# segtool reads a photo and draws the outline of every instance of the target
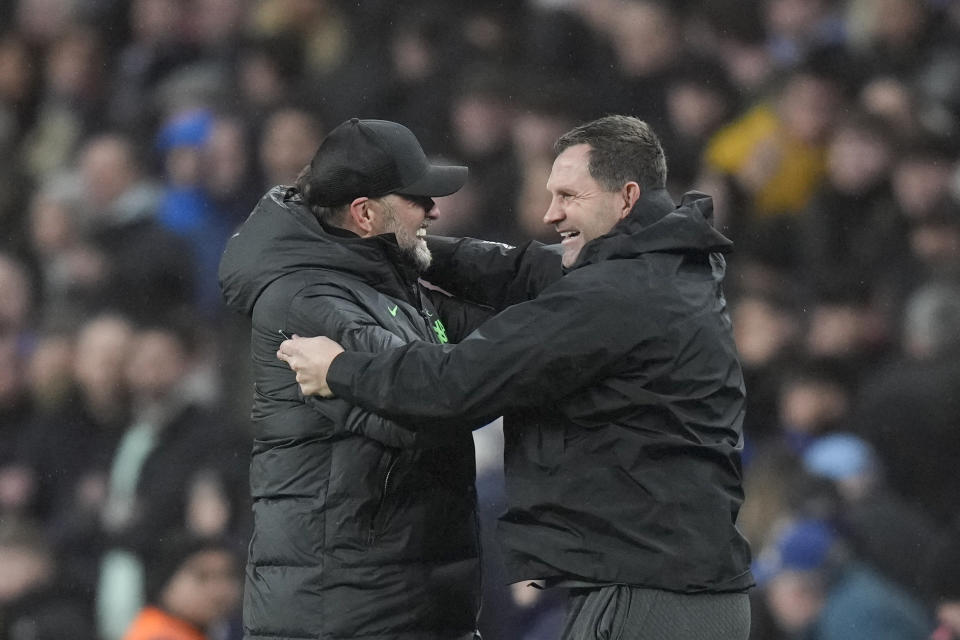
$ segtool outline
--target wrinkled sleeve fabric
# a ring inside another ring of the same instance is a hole
[[[406,344],[401,338],[380,326],[347,292],[327,285],[306,288],[299,293],[290,306],[287,327],[303,336],[326,335],[340,343],[346,349],[379,352]],[[401,448],[426,448],[444,445],[459,432],[470,429],[460,421],[409,421],[401,424],[339,398],[326,399],[314,397],[304,397],[306,404],[326,418],[339,429],[369,437],[389,446]],[[310,332],[299,332],[298,327],[313,328]]]
[[[377,352],[405,344],[401,338],[379,325],[375,320],[354,298],[350,293],[334,286],[326,285],[315,285],[301,290],[291,302],[286,321],[286,328],[304,337],[312,337],[318,335],[325,335],[341,344],[345,349]]]
[[[636,313],[637,302],[629,300],[611,284],[583,288],[576,274],[571,274],[533,300],[507,308],[457,345],[409,344],[380,354],[345,352],[335,359],[326,378],[335,395],[396,419],[448,419],[459,417],[466,420],[501,415],[505,410],[547,405],[615,372],[638,339],[633,331],[622,331],[625,314]]]
[[[539,293],[562,277],[561,254],[559,245],[544,245],[533,240],[518,247],[469,238],[452,238],[429,236],[427,241],[434,259],[425,279],[457,297],[475,303],[488,306],[499,311],[510,305],[536,298]]]

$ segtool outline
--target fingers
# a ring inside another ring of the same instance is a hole
[[[285,362],[292,367],[293,361],[299,353],[299,350],[294,341],[299,337],[294,334],[293,338],[283,341],[280,345],[276,354],[277,358]]]

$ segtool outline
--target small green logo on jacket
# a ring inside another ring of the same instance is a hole
[[[398,305],[394,305],[393,307],[388,308],[388,310],[391,315],[392,316],[396,316],[398,309]]]
[[[448,341],[445,328],[441,321],[438,318],[434,323],[432,327],[435,333],[437,338],[440,343],[447,343]]]

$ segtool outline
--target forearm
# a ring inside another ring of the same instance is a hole
[[[305,401],[312,408],[334,424],[336,429],[360,435],[377,441],[387,446],[403,449],[425,449],[454,444],[473,429],[484,426],[486,422],[472,424],[458,419],[436,420],[421,420],[405,422],[397,422],[350,403],[341,398],[321,398],[313,396],[306,396]]]
[[[560,254],[555,245],[547,246],[537,242],[529,242],[519,247],[515,247],[469,238],[446,238],[433,236],[427,239],[434,258],[433,267],[424,275],[426,279],[447,291],[465,300],[500,310],[512,304],[535,298],[543,289],[562,277]]]
[[[445,422],[455,422],[481,425],[493,420],[503,412],[496,411],[496,404],[482,405],[475,401],[467,403],[467,397],[459,388],[439,390],[429,382],[408,377],[402,380],[388,372],[411,367],[396,359],[382,354],[354,352],[344,352],[335,358],[327,373],[327,383],[335,395],[366,409],[398,420],[409,421],[425,421],[433,425]],[[438,366],[437,357],[431,357],[431,351],[420,351],[415,355],[424,369]]]
[[[552,291],[535,300],[510,307],[458,344],[438,345],[415,342],[379,353],[346,352],[336,355],[326,373],[326,383],[334,395],[395,419],[445,419],[457,417],[469,421],[493,418],[510,409],[549,405],[602,377],[622,360],[622,355],[632,346],[632,334],[614,330],[619,313],[596,314],[594,310],[603,306],[604,295],[596,292]]]

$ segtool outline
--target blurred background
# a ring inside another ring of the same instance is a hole
[[[543,222],[554,139],[575,124],[613,112],[639,116],[660,133],[667,156],[673,197],[695,188],[714,196],[717,226],[735,242],[725,289],[749,386],[744,463],[747,498],[739,520],[757,559],[753,638],[950,638],[960,635],[960,151],[960,1],[923,0],[0,0],[0,616],[0,639],[118,639],[149,588],[152,564],[183,531],[225,540],[241,563],[250,531],[247,474],[250,394],[247,322],[221,307],[215,269],[227,238],[271,185],[292,183],[327,131],[352,116],[397,120],[411,128],[431,155],[471,167],[468,186],[440,202],[441,218],[430,231],[504,241],[559,240]],[[491,526],[502,505],[501,434],[495,424],[476,433],[488,593],[480,624],[486,640],[554,638],[562,616],[559,594],[503,585]],[[211,638],[240,638],[235,601],[231,613],[211,629]]]

